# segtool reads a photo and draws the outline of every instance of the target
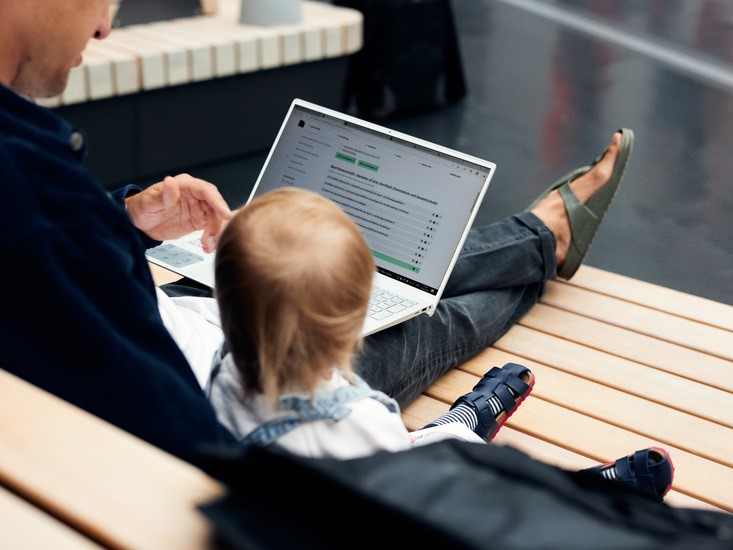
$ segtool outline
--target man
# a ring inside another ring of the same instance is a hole
[[[108,0],[21,0],[0,3],[0,158],[3,288],[20,298],[31,297],[38,306],[6,300],[0,325],[1,366],[5,369],[194,464],[200,443],[232,443],[235,439],[217,421],[190,366],[163,323],[144,250],[160,241],[204,228],[202,243],[206,251],[213,250],[222,226],[232,215],[215,186],[187,175],[172,176],[144,190],[129,185],[109,196],[83,165],[85,146],[83,135],[53,113],[23,98],[53,96],[64,90],[69,70],[82,62],[81,53],[90,38],[102,40],[110,33]],[[541,296],[546,280],[559,273],[569,279],[580,264],[620,180],[631,148],[632,133],[616,133],[604,156],[594,165],[574,172],[553,186],[531,209],[499,223],[472,231],[435,316],[422,316],[368,338],[354,368],[373,386],[394,396],[404,407],[444,372],[488,346],[524,314]]]
[[[5,307],[0,326],[3,353],[2,366],[9,371],[185,459],[192,460],[196,441],[233,442],[233,438],[216,420],[188,364],[160,321],[152,278],[144,255],[144,244],[205,228],[202,244],[211,251],[222,224],[232,213],[214,186],[186,175],[169,178],[138,194],[131,186],[109,196],[82,164],[85,148],[84,137],[67,123],[16,94],[38,97],[57,95],[64,89],[70,69],[82,63],[81,53],[90,37],[103,40],[110,32],[108,0],[24,0],[0,5],[0,177],[7,200],[1,202],[4,264],[3,287],[20,298],[32,298],[38,309],[25,302],[12,309]]]

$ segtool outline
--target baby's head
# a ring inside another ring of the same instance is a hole
[[[332,365],[339,365],[349,376],[351,357],[358,343],[370,295],[374,266],[370,251],[358,227],[337,205],[315,193],[293,188],[281,188],[256,198],[235,214],[220,237],[216,257],[216,295],[227,345],[240,372],[247,392],[260,392],[273,401],[284,392],[310,392],[319,381],[329,376]]]

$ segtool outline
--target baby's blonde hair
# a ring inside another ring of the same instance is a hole
[[[236,213],[221,236],[216,257],[215,294],[219,304],[224,335],[235,364],[242,375],[246,395],[262,392],[272,403],[285,392],[312,392],[318,382],[328,376],[333,365],[339,365],[350,379],[352,355],[361,341],[360,335],[369,299],[373,274],[375,269],[371,253],[358,227],[337,205],[315,193],[293,188],[281,188],[256,198]]]

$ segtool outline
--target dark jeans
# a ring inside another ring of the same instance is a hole
[[[555,237],[537,217],[527,211],[492,224],[471,230],[446,288],[433,316],[421,315],[399,325],[368,336],[354,364],[354,370],[374,388],[383,391],[398,401],[402,407],[410,403],[444,373],[469,359],[494,342],[518,321],[538,300],[544,291],[546,281],[556,276]]]

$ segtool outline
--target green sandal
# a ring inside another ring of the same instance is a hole
[[[598,157],[591,166],[587,166],[576,169],[568,173],[548,188],[526,209],[531,210],[554,189],[558,190],[564,201],[570,224],[572,238],[566,259],[558,272],[558,277],[569,279],[573,276],[583,261],[589,250],[594,237],[615,195],[621,181],[633,147],[634,135],[632,130],[625,128],[621,128],[622,140],[618,156],[611,177],[607,183],[592,195],[585,205],[580,202],[568,184],[588,172],[603,156]]]

